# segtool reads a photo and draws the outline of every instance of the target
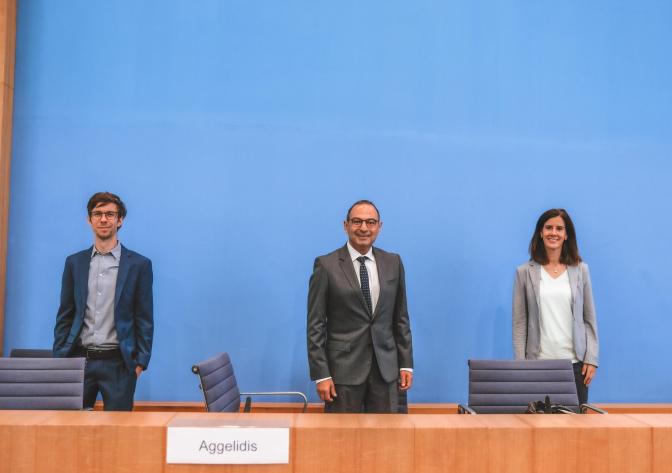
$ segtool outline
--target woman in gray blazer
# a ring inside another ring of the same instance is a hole
[[[587,403],[588,386],[596,374],[599,348],[596,319],[589,270],[579,254],[573,222],[565,209],[550,209],[539,217],[529,246],[530,260],[517,268],[514,286],[512,319],[514,355],[516,359],[572,359],[579,403]]]

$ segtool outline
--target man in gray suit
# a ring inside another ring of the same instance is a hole
[[[319,396],[325,403],[325,412],[369,412],[388,413],[397,411],[398,389],[408,390],[413,382],[412,338],[407,308],[404,269],[399,255],[386,252],[373,246],[382,226],[378,210],[372,202],[361,199],[348,210],[344,226],[348,239],[346,245],[326,255],[316,258],[309,286],[307,331],[308,353],[311,379],[315,381]]]

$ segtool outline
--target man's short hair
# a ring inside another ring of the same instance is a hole
[[[371,201],[370,200],[362,199],[363,200],[359,200],[350,206],[346,215],[346,221],[349,221],[350,217],[350,214],[353,208],[358,205],[369,205],[373,207],[376,211],[378,216],[378,220],[380,221],[380,213],[378,209],[375,204]]]
[[[115,194],[108,192],[97,192],[91,196],[87,204],[87,211],[90,218],[92,212],[94,208],[101,204],[106,204],[111,203],[116,205],[118,210],[118,214],[119,218],[125,218],[127,213],[126,207],[120,197]]]

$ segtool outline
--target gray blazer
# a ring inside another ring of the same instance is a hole
[[[308,300],[307,335],[308,356],[311,380],[332,377],[335,384],[357,385],[364,383],[370,371],[374,352],[383,379],[389,383],[398,379],[400,367],[413,368],[411,330],[407,308],[404,269],[399,255],[373,248],[380,282],[380,294],[374,313],[370,313],[362,293],[347,247],[345,246],[327,255],[316,258],[313,273],[310,279]]]
[[[528,261],[517,268],[513,291],[512,328],[514,354],[516,359],[538,359],[540,351],[540,331],[539,290],[542,267],[534,261]],[[577,358],[585,363],[598,366],[599,348],[596,319],[589,270],[587,265],[583,262],[576,266],[567,266],[572,298],[572,311],[574,320],[573,329],[573,339],[575,351]]]

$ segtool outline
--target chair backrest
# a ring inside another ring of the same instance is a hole
[[[0,358],[0,409],[43,409],[66,410],[79,410],[83,408],[83,393],[85,358]]]
[[[29,349],[15,348],[10,351],[10,358],[53,358],[53,353],[51,349]]]
[[[235,376],[232,364],[228,353],[221,353],[215,356],[197,364],[192,367],[192,371],[199,376],[201,388],[203,392],[207,411],[210,412],[239,412],[240,408],[240,391]]]
[[[571,360],[469,360],[469,407],[478,413],[525,413],[529,402],[543,400],[548,395],[553,404],[560,404],[578,412],[578,399]]]

